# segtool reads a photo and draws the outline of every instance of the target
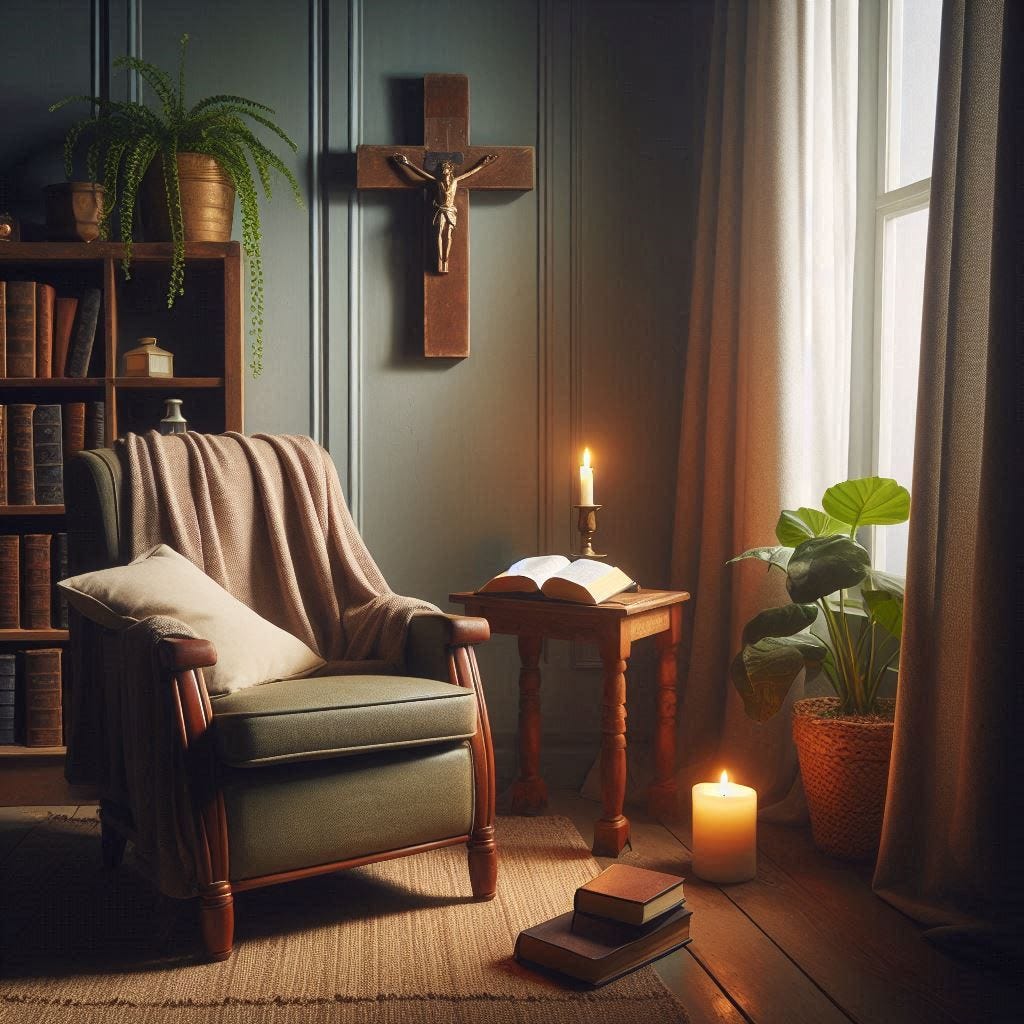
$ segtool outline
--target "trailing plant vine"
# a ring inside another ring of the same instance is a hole
[[[300,186],[285,162],[258,138],[250,124],[268,129],[295,152],[298,147],[271,118],[273,108],[238,95],[220,94],[204,98],[190,108],[186,106],[185,59],[189,35],[180,39],[177,84],[160,68],[139,58],[124,56],[113,61],[114,68],[136,71],[157,98],[156,109],[144,103],[123,103],[85,95],[68,96],[50,107],[51,112],[80,100],[91,104],[96,116],[75,123],[66,136],[64,150],[66,175],[72,179],[74,154],[83,139],[89,139],[85,153],[86,173],[90,181],[102,181],[106,193],[100,237],[109,238],[111,213],[120,210],[120,239],[124,245],[123,269],[130,278],[134,216],[141,181],[155,159],[160,160],[172,236],[173,254],[167,300],[169,308],[184,291],[185,247],[184,228],[176,153],[198,152],[215,158],[234,185],[241,211],[243,247],[247,257],[250,299],[251,367],[254,377],[262,372],[265,299],[258,183],[268,201],[272,196],[272,170],[284,176],[299,207],[304,206]]]

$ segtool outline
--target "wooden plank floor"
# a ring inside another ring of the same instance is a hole
[[[860,1024],[1005,1024],[1024,1021],[1024,991],[1005,980],[943,954],[922,937],[920,927],[872,893],[868,869],[830,859],[813,848],[808,829],[759,824],[758,878],[740,885],[715,886],[692,875],[689,826],[686,822],[664,827],[634,808],[626,808],[632,824],[632,848],[625,849],[619,860],[686,876],[687,903],[693,910],[691,944],[657,963],[657,971],[687,1009],[693,1023],[750,1021],[759,1024],[828,1024],[851,1021]],[[569,817],[588,843],[600,806],[572,793],[553,793],[548,811]]]
[[[686,1008],[693,1024],[981,1024],[1021,1021],[1023,993],[1004,981],[945,955],[924,940],[915,924],[871,893],[867,870],[829,859],[815,850],[805,829],[760,825],[758,875],[754,881],[732,886],[715,886],[692,877],[688,826],[684,823],[666,827],[649,819],[638,809],[628,808],[632,823],[632,848],[625,850],[619,860],[687,876],[687,902],[693,910],[691,945],[658,961],[657,972]],[[51,813],[90,817],[97,812],[94,804],[0,808],[0,866],[27,834]],[[565,791],[553,792],[548,812],[568,817],[589,843],[600,805]]]

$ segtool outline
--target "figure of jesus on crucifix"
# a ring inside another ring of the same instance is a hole
[[[436,192],[433,202],[435,211],[432,223],[436,228],[437,272],[443,274],[448,273],[448,259],[452,243],[452,236],[457,224],[457,212],[455,201],[458,182],[471,176],[498,159],[497,155],[491,154],[485,155],[473,166],[459,175],[455,175],[455,164],[447,159],[441,161],[437,177],[412,163],[402,154],[393,154],[392,160],[419,178],[436,184]]]

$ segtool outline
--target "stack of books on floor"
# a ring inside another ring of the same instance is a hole
[[[681,947],[689,941],[691,911],[686,909],[682,877],[623,864],[613,864],[575,892],[574,910],[520,932],[516,942],[515,958],[524,964],[557,972],[596,987],[608,983]]]

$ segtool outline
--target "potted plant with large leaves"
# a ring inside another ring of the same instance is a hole
[[[241,210],[242,240],[248,263],[251,329],[251,367],[255,377],[262,371],[264,285],[257,178],[267,199],[272,196],[271,170],[283,175],[299,205],[304,205],[296,177],[278,156],[255,135],[254,126],[269,130],[295,152],[296,145],[271,118],[272,108],[237,95],[214,95],[187,106],[184,67],[188,35],[181,37],[177,82],[156,66],[139,58],[125,56],[114,60],[114,67],[136,71],[154,96],[157,103],[119,102],[91,96],[70,96],[51,106],[51,111],[78,100],[92,104],[98,116],[74,123],[65,140],[66,175],[71,180],[76,147],[87,137],[86,168],[89,181],[100,181],[100,166],[105,197],[100,238],[109,238],[111,213],[118,209],[125,276],[130,276],[136,205],[140,205],[146,240],[174,243],[167,300],[169,308],[184,291],[185,245],[187,241],[229,241],[236,193]]]
[[[873,477],[849,480],[827,489],[820,509],[783,510],[776,526],[776,545],[748,549],[730,562],[753,559],[767,563],[768,571],[783,572],[791,603],[760,612],[744,626],[741,649],[732,662],[731,675],[749,717],[763,722],[779,711],[795,679],[806,670],[821,669],[836,696],[797,701],[794,707],[794,733],[816,844],[826,852],[851,859],[870,858],[877,852],[891,751],[893,702],[879,696],[887,671],[898,663],[903,614],[902,580],[872,568],[867,550],[855,539],[858,528],[902,523],[909,517],[910,493],[893,479]]]

